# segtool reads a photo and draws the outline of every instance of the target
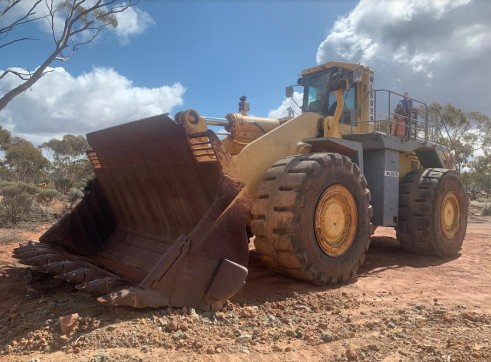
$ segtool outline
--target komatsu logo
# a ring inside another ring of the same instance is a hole
[[[393,171],[385,170],[385,176],[388,177],[399,177],[399,172],[395,171]]]

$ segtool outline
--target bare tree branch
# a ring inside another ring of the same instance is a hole
[[[9,0],[8,3],[8,4],[4,9],[0,11],[0,20],[13,8],[20,2],[20,0],[16,0],[12,2],[13,1]]]
[[[26,73],[16,71],[9,69],[5,70],[0,76],[0,79],[3,79],[8,73],[13,74],[23,80],[27,80],[30,78],[31,74],[30,72]]]
[[[118,27],[117,19],[115,14],[123,12],[129,8],[138,4],[141,0],[128,0],[124,3],[118,5],[116,0],[98,0],[94,2],[83,0],[45,0],[47,14],[43,15],[49,22],[54,43],[54,48],[48,56],[36,70],[26,76],[23,83],[7,92],[0,99],[0,112],[13,99],[27,90],[45,74],[48,66],[54,61],[67,61],[79,47],[94,41],[102,31],[109,27]],[[34,19],[30,17],[36,14],[34,10],[42,0],[37,0],[27,14],[14,22],[18,26]],[[0,15],[2,16],[21,0],[12,0]],[[57,29],[57,22],[61,17],[64,21],[61,29]],[[64,55],[64,51],[68,49],[68,55]],[[11,71],[5,71],[9,73],[16,74]],[[7,74],[2,74],[1,79]]]
[[[17,42],[28,40],[38,40],[38,38],[24,37],[22,38],[15,39],[9,42],[4,44],[0,44],[0,49],[7,46]]]
[[[44,18],[44,15],[42,16],[31,18],[36,14],[35,9],[42,0],[37,0],[27,12],[22,16],[6,26],[0,27],[0,34],[4,34],[12,31],[15,27]],[[13,8],[20,3],[20,0],[15,0],[14,2],[10,2],[2,12],[0,12],[0,20]]]

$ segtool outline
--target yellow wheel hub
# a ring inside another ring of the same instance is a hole
[[[342,256],[352,245],[356,235],[357,230],[358,218],[356,204],[352,194],[346,187],[337,184],[330,187],[324,191],[319,200],[315,210],[314,226],[316,238],[319,246],[325,254],[334,257]]]
[[[459,203],[458,199],[456,195],[453,191],[448,191],[444,196],[442,204],[441,213],[441,221],[440,223],[441,229],[446,238],[451,239],[455,236],[460,226],[459,222],[460,216],[460,210]]]

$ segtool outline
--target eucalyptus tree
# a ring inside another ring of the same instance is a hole
[[[52,38],[52,47],[44,58],[39,60],[39,65],[34,71],[22,70],[18,68],[10,68],[3,71],[0,75],[0,80],[9,74],[16,76],[21,80],[20,84],[0,95],[0,111],[7,106],[10,101],[27,90],[49,71],[48,67],[55,61],[67,62],[79,48],[94,41],[105,29],[118,27],[117,14],[125,11],[139,2],[139,0],[127,0],[123,2],[114,0],[4,0],[0,2],[0,51],[17,43],[37,40],[37,36],[25,36],[24,28],[27,24],[37,22],[47,22]]]

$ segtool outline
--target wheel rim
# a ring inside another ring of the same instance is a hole
[[[326,254],[332,257],[337,257],[342,255],[350,248],[354,241],[357,230],[358,219],[358,215],[355,201],[352,194],[346,187],[336,184],[325,190],[318,201],[315,212],[314,226],[317,242],[322,251]]]
[[[459,202],[457,196],[453,191],[448,191],[444,196],[442,204],[441,215],[441,229],[446,238],[451,239],[454,237],[459,229],[460,211]]]

